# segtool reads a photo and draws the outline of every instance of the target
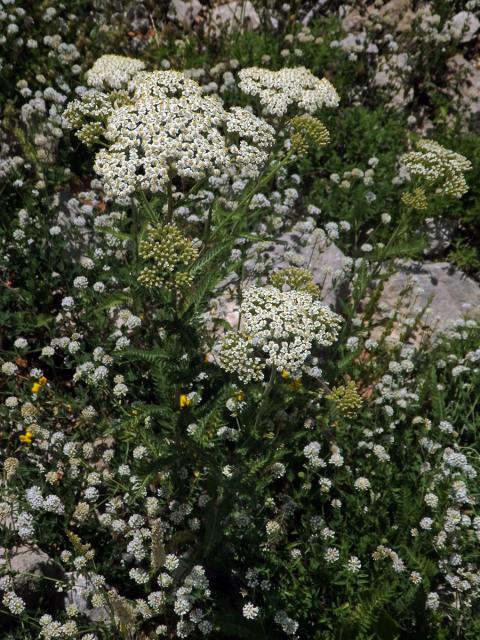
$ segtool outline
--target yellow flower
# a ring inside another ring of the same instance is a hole
[[[33,433],[31,431],[27,431],[25,434],[21,434],[19,437],[19,439],[22,443],[27,444],[31,444],[32,442]]]
[[[38,383],[41,385],[39,386],[44,386],[48,381],[48,380],[45,376],[41,376],[38,381]]]
[[[237,391],[236,393],[235,391],[234,397],[237,402],[240,402],[244,400],[245,398],[245,394],[241,391]]]
[[[290,387],[294,388],[298,388],[302,386],[302,383],[300,379],[293,379],[289,384]],[[290,375],[286,370],[282,370],[281,375],[281,377],[285,380],[290,380],[291,376]]]
[[[37,393],[38,393],[41,388],[41,385],[38,383],[34,383],[32,386],[32,392],[36,394]]]
[[[179,403],[181,408],[188,407],[191,403],[191,399],[186,395],[188,394],[180,394]]]

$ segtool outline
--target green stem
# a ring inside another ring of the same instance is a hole
[[[216,237],[219,233],[231,220],[233,218],[237,217],[237,221],[229,232],[229,235],[234,236],[236,229],[240,222],[244,221],[243,216],[238,216],[238,212],[248,206],[255,193],[257,193],[259,189],[269,182],[274,175],[284,166],[289,162],[294,151],[290,150],[283,159],[273,164],[270,170],[262,177],[255,184],[240,201],[237,208],[229,215],[228,215],[217,225],[213,234],[212,235],[212,239]]]
[[[276,368],[272,367],[270,378],[266,386],[260,402],[260,404],[257,415],[254,425],[254,431],[256,431],[259,425],[259,423],[264,413],[266,405],[267,400],[273,387],[275,376],[277,372]]]
[[[173,219],[173,204],[172,187],[172,183],[171,179],[169,179],[167,187],[167,223],[171,223]]]

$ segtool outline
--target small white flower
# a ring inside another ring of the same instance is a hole
[[[67,309],[73,307],[75,303],[73,297],[69,296],[67,296],[63,298],[61,302],[62,307]]]
[[[256,619],[259,613],[259,607],[257,607],[250,602],[247,602],[243,607],[243,615],[246,619],[251,620]]]
[[[324,559],[326,560],[329,565],[338,561],[340,556],[339,550],[333,547],[328,547],[324,555]]]
[[[351,555],[347,563],[347,571],[351,573],[357,573],[361,568],[361,562],[357,556]]]

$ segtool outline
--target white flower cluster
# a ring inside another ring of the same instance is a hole
[[[418,177],[429,185],[435,185],[437,193],[453,197],[460,198],[468,189],[463,173],[472,168],[471,162],[462,155],[447,149],[433,140],[422,139],[417,144],[418,151],[412,151],[402,156],[401,161],[411,176]]]
[[[124,56],[110,54],[106,54],[97,59],[92,68],[86,74],[87,85],[99,88],[104,88],[117,89],[124,88],[134,75],[145,68],[145,64],[140,60]]]
[[[239,73],[239,88],[245,93],[259,98],[261,106],[266,114],[277,116],[284,116],[290,107],[312,113],[325,106],[330,107],[337,107],[339,103],[339,97],[333,85],[326,78],[320,79],[315,76],[305,67],[301,66],[273,71],[256,67],[242,69]]]
[[[174,71],[157,71],[152,73],[142,72],[132,82],[133,102],[114,109],[107,122],[106,139],[112,143],[108,149],[102,149],[96,156],[95,169],[103,180],[106,193],[120,201],[125,200],[136,190],[164,192],[173,176],[178,175],[185,179],[200,180],[209,175],[217,176],[226,171],[244,178],[256,177],[268,157],[268,150],[274,143],[274,129],[245,109],[236,108],[229,112],[225,110],[220,99],[215,96],[203,96],[199,85]]]
[[[306,371],[305,363],[311,352],[314,343],[323,346],[329,346],[336,340],[340,323],[340,317],[323,304],[307,293],[294,290],[282,291],[272,286],[252,287],[244,291],[241,309],[243,333],[234,334],[237,348],[233,351],[229,333],[224,339],[220,356],[220,365],[228,371],[237,372],[245,383],[258,377],[262,367],[268,366],[296,377]],[[243,362],[241,357],[248,354],[248,363]],[[250,368],[253,374],[249,374],[249,364],[255,365]]]

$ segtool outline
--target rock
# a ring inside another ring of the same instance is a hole
[[[260,25],[260,19],[256,10],[252,3],[248,0],[243,1],[237,0],[231,0],[224,4],[215,6],[210,13],[210,19],[209,23],[214,33],[218,35],[223,32],[238,28],[257,29]]]
[[[431,217],[425,219],[425,223],[419,232],[427,239],[428,244],[423,252],[426,257],[437,257],[445,253],[451,244],[454,232],[459,224],[457,220],[447,219],[439,217]]]
[[[341,294],[348,290],[348,281],[344,274],[351,262],[334,243],[327,241],[324,232],[318,228],[308,232],[292,231],[285,233],[273,240],[259,243],[251,249],[245,262],[241,289],[256,284],[267,284],[267,274],[291,266],[303,267],[311,271],[314,282],[321,288],[321,300],[337,310]],[[232,274],[219,286],[223,293],[211,302],[210,315],[227,322],[233,327],[237,327],[239,315],[238,293],[239,275]]]
[[[466,11],[459,11],[451,20],[448,26],[450,32],[455,38],[459,38],[461,43],[467,43],[474,39],[476,33],[480,27],[480,22],[476,16],[472,12]]]
[[[412,15],[412,0],[390,0],[381,7],[379,11],[379,15],[385,23],[391,27],[395,27],[396,30],[401,31],[406,30],[407,26],[404,21],[406,14]]]
[[[188,29],[194,24],[195,18],[199,15],[203,8],[199,0],[172,0],[171,5],[171,12],[176,19],[181,23],[184,28]]]
[[[149,11],[143,3],[134,3],[127,11],[127,18],[131,32],[145,34],[151,29],[151,21]]]
[[[27,606],[40,606],[47,612],[56,610],[60,605],[62,598],[57,589],[56,581],[64,581],[65,575],[61,566],[56,563],[44,552],[36,546],[25,544],[8,549],[0,548],[0,569],[12,575],[15,592],[26,601]]]
[[[446,86],[451,87],[448,92],[452,100],[456,100],[457,96],[454,88],[457,86],[462,108],[465,110],[466,114],[473,115],[480,113],[480,64],[468,60],[458,52],[456,55],[448,59],[447,63],[448,71]]]
[[[413,88],[409,88],[404,85],[402,78],[404,77],[405,71],[409,70],[408,61],[408,55],[404,53],[390,55],[387,59],[384,55],[378,59],[376,72],[373,79],[374,85],[385,90],[390,99],[389,106],[396,109],[404,110],[406,105],[413,99]]]
[[[78,610],[79,614],[84,616],[93,622],[107,622],[110,618],[109,613],[105,607],[93,607],[89,605],[88,598],[90,588],[85,577],[77,572],[72,572],[67,574],[67,578],[72,585],[68,591],[65,598],[64,605],[75,604]]]
[[[314,6],[308,10],[304,16],[301,21],[302,25],[308,26],[308,25],[316,16],[327,1],[328,0],[318,0]]]
[[[337,306],[337,295],[340,288],[345,287],[346,281],[343,275],[345,267],[351,263],[340,249],[332,242],[328,242],[321,230],[317,229],[307,235],[292,231],[282,235],[272,245],[271,249],[265,252],[272,269],[276,271],[291,266],[298,266],[306,268],[312,273],[314,282],[320,287],[322,301],[333,307]]]
[[[351,10],[347,11],[345,15],[342,19],[342,27],[346,33],[351,34],[356,31],[363,30],[364,24],[364,17],[358,9],[352,8]]]
[[[480,285],[447,262],[430,262],[398,261],[397,266],[397,272],[389,278],[385,284],[379,303],[379,307],[384,313],[397,308],[400,302],[399,312],[403,317],[414,316],[417,311],[424,307],[428,306],[428,310],[423,317],[423,323],[428,325],[432,330],[435,336],[448,330],[456,321],[465,317],[476,319],[480,319]],[[411,285],[412,293],[402,298],[402,293]]]

